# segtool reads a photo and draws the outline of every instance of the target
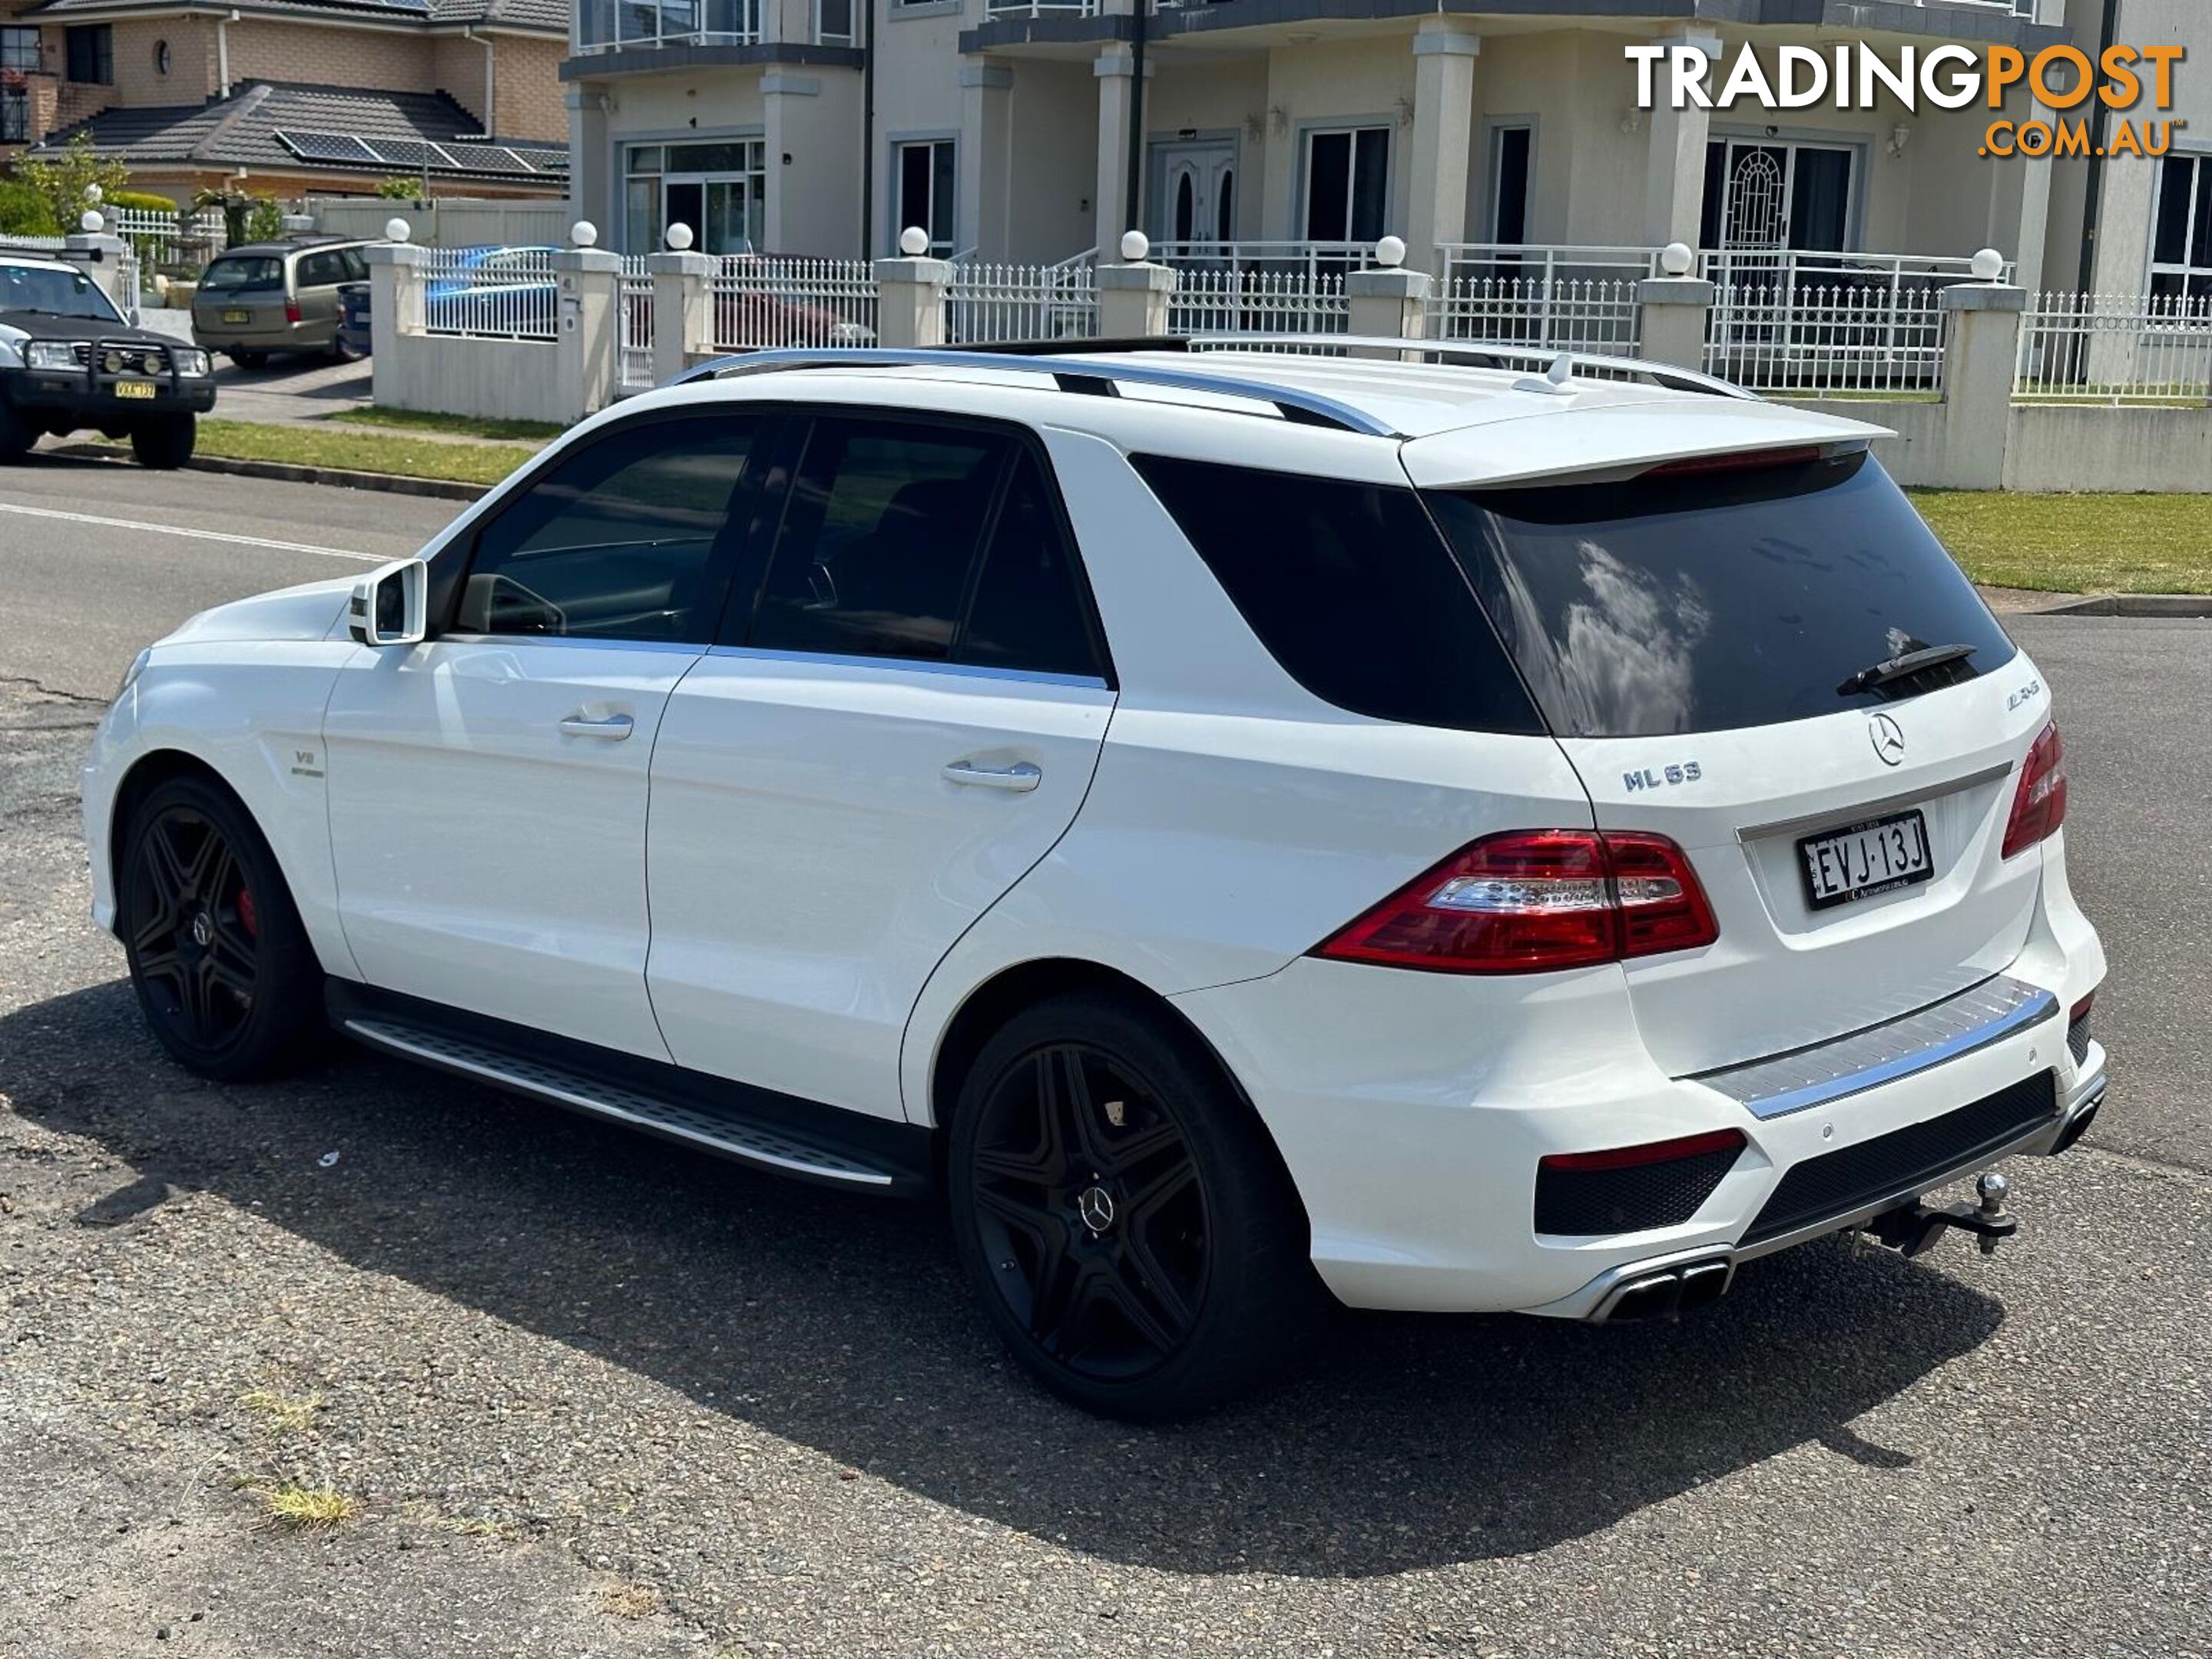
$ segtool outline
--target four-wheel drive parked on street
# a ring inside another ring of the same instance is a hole
[[[217,256],[204,270],[193,297],[191,313],[194,338],[204,349],[226,352],[242,369],[259,369],[275,352],[312,352],[349,362],[362,355],[340,331],[340,285],[368,278],[363,241],[336,237],[303,237],[234,246]]]
[[[41,437],[88,428],[131,442],[137,459],[151,467],[176,467],[193,453],[197,416],[212,408],[216,396],[210,361],[204,350],[129,325],[95,283],[81,268],[62,259],[0,247],[0,461],[27,453]]]
[[[1954,1226],[1993,1243],[2014,1227],[1992,1174],[1978,1208],[1923,1198],[2011,1153],[2065,1151],[2103,1102],[2105,1057],[2088,1022],[2105,957],[2067,883],[2064,761],[2046,687],[1869,451],[1878,428],[1765,403],[1701,375],[1606,359],[1582,375],[1452,364],[1469,346],[1274,336],[1263,344],[1025,356],[852,349],[726,359],[584,423],[442,532],[421,561],[218,607],[141,655],[100,727],[82,783],[98,919],[123,939],[144,1014],[173,1056],[215,1078],[266,1073],[335,1025],[364,1044],[769,1169],[865,1193],[944,1188],[963,1264],[1007,1345],[1047,1384],[1095,1409],[1140,1416],[1191,1410],[1282,1371],[1324,1291],[1351,1305],[1612,1320],[1665,1315],[1718,1297],[1744,1261],[1853,1229],[1914,1253]]]

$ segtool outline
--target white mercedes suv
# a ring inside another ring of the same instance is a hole
[[[270,1074],[333,1027],[370,1046],[769,1169],[864,1192],[944,1191],[959,1255],[1003,1339],[1044,1382],[1093,1409],[1141,1418],[1197,1409],[1283,1368],[1328,1297],[1363,1308],[1520,1311],[1589,1321],[1670,1314],[1719,1297],[1746,1259],[1849,1229],[1915,1254],[1951,1226],[1994,1243],[2015,1225],[1991,1176],[1976,1204],[1923,1199],[2010,1152],[2063,1151],[2102,1103],[2105,1058],[2087,1021],[2105,957],[2067,884],[2063,755],[2046,687],[1869,453],[1877,428],[1772,405],[1698,375],[1632,363],[1343,341],[1049,351],[780,352],[716,362],[586,422],[457,520],[416,562],[220,606],[142,653],[100,726],[82,781],[98,921],[118,934],[153,1031],[184,1066],[225,1079]]]

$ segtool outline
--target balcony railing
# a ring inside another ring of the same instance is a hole
[[[577,50],[586,53],[648,49],[675,45],[752,45],[763,40],[762,0],[580,0],[578,14]]]

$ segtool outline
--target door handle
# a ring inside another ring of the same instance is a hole
[[[1023,793],[1036,789],[1042,781],[1042,769],[1026,761],[1002,768],[988,767],[968,760],[945,764],[940,774],[948,782]]]
[[[558,729],[565,735],[615,740],[625,739],[631,735],[635,724],[632,717],[626,714],[617,714],[597,719],[578,714],[562,719]]]

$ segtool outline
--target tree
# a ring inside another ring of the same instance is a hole
[[[376,188],[376,195],[381,198],[410,201],[419,200],[423,192],[422,181],[415,177],[394,175],[381,179]]]
[[[283,234],[283,209],[276,200],[218,188],[206,188],[194,195],[192,204],[195,210],[213,207],[220,210],[225,220],[225,246],[234,246],[246,242],[271,240]]]
[[[129,171],[122,161],[97,154],[87,133],[79,132],[56,160],[29,155],[16,162],[16,176],[44,199],[64,234],[76,230],[88,205],[91,187],[97,185],[104,196],[127,188]]]
[[[19,180],[0,179],[0,235],[51,237],[64,234],[46,197],[28,185]]]

